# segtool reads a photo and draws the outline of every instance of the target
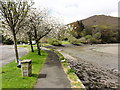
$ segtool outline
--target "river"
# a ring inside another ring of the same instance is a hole
[[[62,48],[63,51],[73,56],[73,57],[80,58],[83,60],[84,60],[97,66],[105,68],[110,69],[117,71],[118,71],[118,58],[119,60],[118,53],[118,44],[99,44],[95,45],[91,45],[77,46],[68,46],[68,47],[66,46]]]

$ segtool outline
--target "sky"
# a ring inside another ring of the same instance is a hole
[[[111,16],[118,17],[118,4],[119,0],[34,0],[35,4],[34,6],[38,8],[38,7],[42,7],[43,9],[43,7],[48,9],[50,15],[60,18],[65,24],[67,24],[75,21],[84,19],[94,15],[106,15]]]

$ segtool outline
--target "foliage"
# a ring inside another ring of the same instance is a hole
[[[66,41],[62,41],[62,45],[66,44],[70,44],[70,42]]]
[[[85,38],[88,44],[89,43],[101,43],[101,39],[97,38],[100,36],[96,36],[96,38],[91,35],[86,35]],[[96,33],[96,35],[97,35],[97,34]]]
[[[68,39],[69,42],[74,45],[78,45],[81,44],[79,40],[72,36],[71,35]]]
[[[113,25],[107,24],[102,24],[96,25],[98,24],[93,24],[93,26],[90,22],[88,25],[84,25],[84,23],[82,23],[84,28],[81,30],[80,27],[78,29],[78,25],[80,25],[79,23],[81,22],[79,21],[75,22],[70,24],[70,25],[72,29],[73,30],[67,30],[70,32],[68,32],[70,35],[69,34],[68,39],[71,34],[73,37],[74,37],[78,39],[81,39],[83,37],[85,37],[86,40],[81,40],[82,43],[114,43],[119,42],[119,37],[118,39],[119,35],[119,30],[120,32],[119,28]],[[75,42],[78,40],[73,39],[75,40],[71,40]],[[79,38],[78,37],[78,33],[79,35],[80,38]],[[82,29],[82,26],[81,27]],[[78,31],[80,32],[77,32]]]
[[[82,38],[83,37],[86,35],[86,30],[83,30],[83,32],[82,30],[80,34]]]
[[[85,38],[87,40],[93,37],[90,35],[86,35]]]
[[[76,72],[72,69],[68,69],[67,72],[67,74],[74,73]]]
[[[94,34],[93,33],[93,37],[98,40],[101,38],[101,34],[102,33],[98,32]]]
[[[61,46],[62,44],[62,42],[56,39],[50,39],[49,42],[49,44],[56,46]]]

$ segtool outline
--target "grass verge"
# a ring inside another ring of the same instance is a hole
[[[5,65],[1,68],[0,68],[2,71],[0,74],[1,76],[2,74],[2,88],[33,88],[33,87],[35,84],[39,73],[42,68],[42,66],[43,66],[47,56],[46,52],[41,50],[42,55],[41,56],[37,55],[37,51],[36,48],[34,53],[33,53],[29,51],[28,54],[20,58],[21,60],[28,59],[32,59],[32,76],[30,77],[22,77],[21,69],[16,67],[17,63],[15,63],[15,61],[9,63]]]
[[[69,63],[67,62],[62,54],[55,50],[51,49],[53,51],[59,56],[59,60],[60,60],[63,68],[67,76],[71,83],[71,88],[80,88],[80,90],[84,90],[84,87],[83,89],[82,84],[79,80],[76,74],[75,75],[75,71],[69,67]]]
[[[70,42],[66,41],[62,41],[62,45],[66,44],[70,44]]]

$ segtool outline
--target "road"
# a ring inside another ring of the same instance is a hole
[[[12,45],[0,45],[0,67],[1,67],[6,64],[14,60],[15,60],[15,55],[14,46]],[[22,48],[18,47],[19,58],[20,57],[24,55],[28,52],[26,48]]]

